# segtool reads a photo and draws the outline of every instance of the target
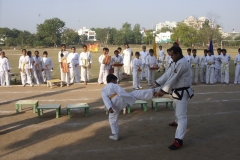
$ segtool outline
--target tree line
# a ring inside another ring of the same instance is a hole
[[[172,32],[171,40],[175,41],[178,39],[181,45],[188,46],[203,46],[209,43],[211,37],[214,43],[220,45],[221,40],[223,40],[222,35],[220,31],[220,25],[217,24],[213,25],[211,21],[207,20],[203,23],[201,28],[187,25],[183,22],[179,22],[175,28],[171,29],[164,27],[160,30],[155,33],[153,30],[144,30],[144,34],[141,33],[141,28],[140,24],[135,24],[132,28],[132,26],[129,22],[124,23],[120,29],[112,28],[111,27],[105,28],[92,28],[90,29],[96,32],[96,38],[99,43],[104,44],[121,45],[126,43],[133,44],[152,44],[154,35],[155,34],[168,31]],[[46,47],[54,47],[58,46],[63,43],[67,45],[78,45],[85,44],[88,38],[84,35],[79,36],[77,32],[74,30],[66,27],[64,22],[58,18],[52,18],[44,21],[44,23],[37,25],[37,33],[31,33],[28,31],[23,31],[16,29],[0,28],[0,45],[11,46],[37,47],[41,46]],[[235,37],[228,37],[224,39],[228,40],[240,40],[240,36]],[[236,44],[236,42],[225,42],[225,44],[232,45]]]

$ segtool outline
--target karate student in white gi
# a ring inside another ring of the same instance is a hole
[[[45,84],[47,80],[51,80],[52,79],[51,74],[51,69],[52,71],[54,66],[52,62],[52,61],[48,56],[48,55],[47,51],[45,51],[43,52],[42,65],[41,64],[42,71],[43,81]]]
[[[215,78],[214,83],[215,83],[219,82],[220,84],[221,80],[221,62],[220,58],[222,54],[222,52],[221,48],[218,48],[217,51],[217,55],[215,55],[215,69],[214,70],[215,74]]]
[[[131,73],[131,64],[132,60],[133,52],[131,48],[130,49],[128,44],[125,44],[125,50],[123,52],[123,57],[124,71],[124,75],[125,73],[128,77]]]
[[[107,84],[106,78],[109,73],[109,71],[111,67],[111,59],[109,64],[104,64],[104,58],[110,55],[106,54],[108,53],[107,48],[103,48],[103,54],[99,57],[100,69],[98,81],[99,84]]]
[[[229,63],[231,59],[231,58],[227,53],[226,55],[227,50],[226,49],[222,49],[222,55],[220,56],[221,64],[221,83],[224,83],[229,84]]]
[[[31,51],[27,51],[27,54],[29,57],[32,68],[30,70],[31,79],[34,84],[39,84],[38,78],[37,80],[36,77],[37,79],[36,74],[34,77],[35,63],[35,62],[32,56],[32,52]],[[30,85],[30,82],[26,82],[29,83]]]
[[[150,68],[156,67],[158,64],[156,57],[152,54],[154,54],[154,50],[152,49],[150,49],[149,52],[150,55],[146,57],[146,63],[148,67],[148,85],[150,86],[154,83],[155,79],[155,70],[153,70]]]
[[[91,53],[87,51],[87,46],[85,45],[83,45],[83,50],[80,55],[79,58],[79,63],[81,67],[81,81],[84,81],[84,84],[87,85],[88,80],[89,82],[90,72],[92,62],[92,58]]]
[[[118,117],[120,112],[128,105],[133,105],[136,100],[149,100],[153,98],[154,94],[158,89],[139,90],[135,90],[132,92],[128,93],[121,87],[117,84],[117,78],[114,74],[109,74],[107,77],[106,82],[107,80],[107,85],[101,90],[102,97],[104,104],[109,112],[109,121],[111,129],[112,135],[109,136],[109,139],[117,141],[119,138],[119,134]]]
[[[144,46],[143,45],[142,50],[140,53],[141,58],[142,62],[142,66],[141,79],[143,79],[145,77],[147,80],[148,74],[148,67],[146,63],[146,58],[149,54],[146,50],[146,46]]]
[[[171,53],[169,49],[167,49],[166,63],[166,67],[165,72],[167,71],[173,61],[172,60],[170,53]]]
[[[196,55],[197,51],[196,49],[193,49],[192,52],[193,55],[191,56],[190,60],[192,75],[192,84],[195,85],[198,83],[198,68],[200,63],[200,59],[199,56]]]
[[[208,50],[207,62],[206,75],[206,84],[214,84],[215,80],[215,73],[214,71],[215,67],[214,63],[215,65],[215,60],[216,60],[214,55],[212,55],[212,51],[210,50]]]
[[[20,56],[19,61],[19,65],[18,67],[21,74],[21,76],[22,86],[25,87],[27,82],[29,83],[32,88],[33,86],[31,75],[30,69],[32,69],[32,65],[29,57],[26,53],[27,53],[26,49],[24,49],[23,48],[22,53],[24,55]]]
[[[119,53],[118,55],[122,57],[123,60],[122,48],[121,47],[117,47],[119,48],[117,49]],[[122,79],[123,69],[123,67],[120,67],[120,75],[122,76],[119,77],[119,81],[123,80]]]
[[[172,145],[169,146],[168,149],[173,150],[180,149],[183,145],[183,139],[186,132],[187,124],[187,113],[188,99],[193,97],[193,90],[190,88],[191,84],[191,69],[190,69],[186,59],[183,56],[181,48],[176,46],[174,46],[170,48],[171,54],[171,58],[173,59],[173,63],[171,64],[171,68],[168,69],[166,73],[163,74],[160,78],[156,80],[156,86],[161,86],[161,88],[160,92],[158,92],[157,96],[162,96],[167,93],[171,94],[174,99],[174,104],[176,120],[172,123],[168,125],[172,126],[177,126],[176,132],[175,135],[175,139]]]
[[[140,57],[140,53],[138,52],[135,53],[135,58],[132,62],[132,66],[133,82],[133,88],[136,90],[138,90],[142,88],[140,85],[140,79],[142,70],[141,66],[142,68],[142,60],[138,57]]]
[[[8,58],[5,57],[5,53],[4,51],[0,51],[0,78],[1,86],[5,86],[5,82],[7,87],[8,85],[9,87],[10,77],[9,73],[11,68]]]
[[[235,75],[234,84],[240,84],[240,47],[238,50],[238,54],[236,56],[234,60],[235,68]]]
[[[208,50],[206,49],[204,50],[204,54],[201,58],[200,65],[200,81],[201,83],[205,83],[206,81],[206,75],[207,61],[207,57],[208,55],[207,54]]]
[[[35,56],[33,57],[35,69],[33,71],[34,76],[36,80],[36,82],[37,84],[42,83],[43,83],[42,70],[42,57],[39,56],[39,52],[37,51],[34,52]]]
[[[186,58],[189,65],[190,68],[190,64],[191,54],[191,49],[189,47],[187,50],[187,55],[184,57]]]
[[[111,62],[112,60],[112,64],[123,64],[123,58],[119,55],[119,51],[117,50],[115,50],[114,53],[115,56],[113,56]],[[121,67],[119,66],[114,66],[114,75],[119,79],[117,81],[119,85],[119,81],[121,80]]]
[[[159,67],[158,72],[160,72],[160,68],[162,67],[163,68],[163,72],[165,72],[164,62],[165,58],[165,53],[163,49],[162,50],[162,46],[159,46],[158,59],[158,63]]]
[[[73,84],[75,78],[76,83],[80,83],[80,77],[79,62],[79,55],[80,54],[76,53],[76,49],[75,47],[71,47],[71,53],[69,53],[67,60],[69,64],[69,70],[70,84]]]
[[[63,44],[61,46],[61,51],[59,51],[58,55],[58,59],[60,66],[61,81],[65,82],[67,85],[68,87],[69,85],[69,72],[65,73],[63,71],[63,65],[62,60],[64,59],[68,60],[67,59],[69,53],[70,52],[66,51],[66,46],[67,45]]]

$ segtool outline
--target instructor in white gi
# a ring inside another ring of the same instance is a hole
[[[191,84],[191,69],[190,69],[188,64],[186,58],[183,57],[181,48],[176,46],[172,46],[174,47],[170,48],[171,56],[173,62],[170,67],[160,78],[156,80],[156,84],[157,86],[161,86],[161,91],[157,93],[157,96],[162,96],[167,93],[171,93],[173,98],[174,98],[174,104],[176,120],[172,124],[168,124],[172,126],[177,126],[177,129],[175,135],[175,140],[173,144],[168,147],[168,149],[173,150],[180,149],[183,145],[183,139],[186,132],[187,124],[187,109],[189,96],[191,98],[193,95],[193,90],[190,88]]]

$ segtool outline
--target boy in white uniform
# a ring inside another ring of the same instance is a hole
[[[214,84],[215,80],[215,74],[214,70],[215,66],[214,63],[215,65],[215,57],[216,56],[212,55],[212,51],[210,50],[208,50],[207,62],[206,75],[206,84]]]
[[[200,58],[195,54],[197,53],[196,49],[193,49],[192,52],[193,55],[191,56],[190,60],[192,75],[192,84],[194,85],[198,83],[198,69],[200,62]]]
[[[140,53],[141,58],[142,62],[142,66],[141,79],[143,79],[145,77],[147,80],[148,74],[148,67],[146,63],[146,58],[149,54],[146,50],[146,46],[144,46],[143,45],[142,50]]]
[[[156,86],[161,86],[161,91],[156,95],[161,96],[162,96],[167,93],[171,93],[173,98],[174,98],[174,104],[176,120],[172,123],[168,125],[172,126],[177,126],[174,143],[170,146],[167,148],[170,150],[175,150],[181,148],[183,145],[183,139],[186,132],[187,124],[187,113],[188,99],[193,97],[193,90],[190,88],[191,84],[191,71],[187,62],[186,58],[184,58],[182,52],[181,48],[177,46],[172,46],[174,47],[170,48],[171,54],[173,61],[171,68],[168,69],[166,73],[163,74],[160,78],[156,80]]]
[[[221,48],[218,48],[217,51],[218,54],[215,56],[215,70],[214,68],[215,75],[215,79],[214,83],[219,82],[221,82],[221,62],[220,58],[222,54],[220,53],[222,52]]]
[[[165,73],[167,71],[171,64],[173,62],[170,54],[170,50],[168,49],[167,48],[167,53],[168,55],[166,57],[166,66]]]
[[[36,76],[37,81],[38,79],[38,84],[41,83],[43,83],[42,70],[42,57],[39,56],[39,52],[37,51],[34,52],[35,56],[33,57],[35,69],[33,72],[35,78]]]
[[[0,51],[0,57],[1,55],[0,60],[0,78],[1,86],[5,86],[5,82],[6,82],[6,86],[9,86],[10,78],[10,74],[9,76],[10,68],[11,70],[10,64],[8,60],[5,56],[5,52],[4,51]]]
[[[119,138],[119,134],[118,117],[120,112],[128,105],[133,105],[134,103],[137,99],[142,100],[148,100],[152,99],[156,90],[157,89],[140,90],[136,90],[132,92],[128,93],[122,88],[118,85],[116,84],[117,82],[117,78],[114,74],[109,74],[107,77],[107,84],[102,90],[102,97],[104,104],[109,112],[109,121],[111,129],[113,135],[109,135],[109,139],[117,141]]]
[[[33,86],[30,70],[31,68],[32,70],[32,66],[29,56],[26,55],[27,52],[26,49],[23,49],[22,52],[23,55],[19,58],[19,65],[18,67],[21,74],[21,76],[22,86],[25,87],[26,83],[26,82],[30,83],[30,86]]]
[[[63,59],[66,59],[66,61],[69,53],[70,52],[66,51],[66,46],[67,45],[63,44],[61,46],[61,51],[59,51],[58,55],[58,59],[60,66],[61,81],[66,82],[68,87],[69,85],[69,72],[65,73],[63,71]]]
[[[122,79],[123,69],[123,67],[120,67],[120,75],[122,76],[119,77],[119,81],[123,80]],[[118,55],[122,57],[123,60],[123,54],[121,53],[122,49],[121,47],[117,47],[119,48],[117,49],[119,53]],[[123,61],[122,60],[122,62],[123,62]]]
[[[51,70],[53,70],[53,66],[54,67],[52,62],[50,58],[49,59],[47,51],[44,51],[43,54],[42,63],[42,67],[41,65],[42,71],[43,81],[45,84],[47,80],[51,80],[52,76],[51,78]]]
[[[114,53],[115,56],[113,56],[111,62],[112,60],[112,64],[123,64],[123,58],[119,55],[119,51],[117,50],[115,50]],[[121,79],[121,67],[119,66],[114,66],[114,75],[118,78],[117,83],[118,81],[118,84]]]
[[[207,52],[208,52],[205,48],[204,53],[205,54],[201,57],[200,68],[200,81],[201,83],[205,83],[206,81],[206,74],[207,60],[207,55],[208,57]]]
[[[235,68],[235,77],[234,84],[240,84],[240,47],[238,50],[238,54],[236,56],[234,60]]]
[[[81,67],[81,81],[84,81],[84,84],[87,85],[87,83],[89,80],[90,74],[90,70],[92,62],[92,60],[91,53],[87,51],[87,46],[85,45],[83,45],[83,52],[80,54],[79,59],[79,63]]]
[[[127,44],[125,44],[125,50],[123,52],[123,60],[124,68],[124,72],[128,77],[131,73],[131,64],[133,53],[132,49],[128,47],[130,46]]]
[[[190,68],[190,64],[191,54],[191,49],[189,47],[187,50],[187,55],[184,57],[186,58],[189,65],[189,69]]]
[[[222,49],[222,55],[220,56],[221,64],[221,82],[224,83],[229,84],[229,63],[231,59],[231,58],[227,53],[226,55],[227,50],[226,49]]]
[[[162,46],[159,46],[158,59],[158,63],[159,67],[158,72],[160,72],[161,65],[163,69],[163,72],[165,72],[164,62],[165,58],[165,53],[163,49],[162,50]]]
[[[33,83],[39,85],[39,83],[38,79],[36,75],[34,75],[35,67],[35,62],[32,56],[32,52],[31,51],[27,51],[27,54],[29,57],[32,68],[30,70],[31,79]],[[30,85],[30,82],[26,82],[29,83]]]
[[[140,57],[140,53],[138,52],[136,52],[135,55],[136,58],[132,61],[132,65],[133,79],[133,88],[136,90],[138,90],[142,88],[140,85],[140,80],[142,69],[141,70],[142,64],[142,60],[138,57]]]
[[[103,48],[103,54],[99,57],[100,69],[98,81],[99,84],[107,84],[106,78],[109,73],[109,71],[111,67],[111,60],[107,63],[104,62],[104,59],[109,56],[107,53],[108,48],[107,50],[107,48]]]
[[[158,64],[156,57],[152,54],[154,54],[154,50],[152,49],[150,49],[149,52],[150,55],[146,57],[146,63],[148,67],[148,85],[150,86],[154,83],[155,79],[155,70],[151,69],[152,68],[157,66]]]
[[[73,84],[75,78],[76,83],[80,83],[80,78],[79,63],[79,55],[80,54],[76,53],[76,49],[75,47],[71,47],[71,54],[70,52],[67,58],[67,60],[69,64],[69,69],[70,84]]]

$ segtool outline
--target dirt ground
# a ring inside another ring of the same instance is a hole
[[[174,141],[175,128],[167,125],[174,120],[174,111],[171,111],[163,105],[160,105],[158,113],[151,109],[151,102],[148,103],[148,111],[144,112],[139,106],[133,106],[130,114],[121,114],[119,118],[120,128],[120,139],[118,142],[107,139],[111,132],[101,97],[101,89],[104,85],[90,84],[86,86],[81,84],[68,87],[50,89],[45,86],[26,87],[16,86],[6,88],[0,87],[0,160],[30,159],[90,159],[88,160],[115,159],[126,160],[131,159],[150,160],[193,159],[240,159],[240,150],[238,146],[240,142],[239,134],[240,118],[240,85],[224,85],[220,84],[212,85],[206,85],[200,84],[193,87],[195,91],[195,96],[189,101],[188,110],[188,127],[184,142],[184,147],[176,151],[170,151],[166,149]],[[25,106],[19,114],[15,114],[15,101],[24,99],[30,99],[39,100],[40,104],[61,104],[62,108],[62,115],[56,120],[54,110],[47,110],[43,116],[39,119],[30,106]],[[88,103],[90,107],[90,117],[85,117],[83,110],[71,111],[73,118],[67,118],[65,106],[69,103],[82,103],[84,102]],[[129,91],[132,91],[132,83],[125,82],[120,85]],[[148,88],[147,83],[143,81],[142,86]]]

